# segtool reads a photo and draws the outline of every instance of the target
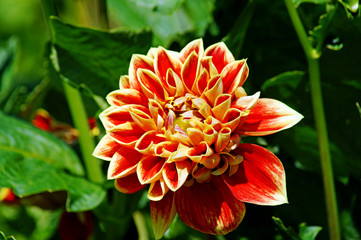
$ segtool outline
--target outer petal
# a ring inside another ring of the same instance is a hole
[[[133,89],[120,89],[122,90],[117,90],[110,93],[106,98],[108,102],[109,103],[114,106],[120,106],[128,104],[137,104],[147,106],[148,104],[148,100],[142,93],[137,90]]]
[[[95,149],[93,153],[93,157],[94,156],[101,159],[110,161],[112,158],[114,154],[121,146],[121,145],[108,135],[105,135],[98,144]]]
[[[301,120],[303,116],[283,103],[273,99],[260,98],[256,105],[253,109],[249,114],[245,122],[241,128],[237,131],[243,135],[258,136],[262,136],[267,135],[289,128],[293,126]]]
[[[168,87],[166,80],[167,73],[168,69],[172,69],[178,76],[180,76],[181,68],[181,62],[176,58],[170,54],[169,55],[168,51],[161,47],[157,48],[157,53],[155,57],[155,71],[164,86]]]
[[[247,60],[238,60],[240,61],[235,61],[229,64],[222,70],[221,75],[224,87],[224,93],[228,93],[232,94],[238,86],[242,86],[246,79],[248,75],[248,67],[246,61]]]
[[[268,150],[262,147],[256,145],[244,143],[239,145],[239,146],[233,153],[245,157],[239,165],[237,172],[231,176],[224,174],[222,176],[235,197],[241,201],[262,205],[275,205],[287,203],[285,176],[283,166],[279,159],[272,153]]]
[[[150,201],[150,208],[151,213],[152,223],[154,234],[156,239],[161,239],[164,234],[171,224],[172,223],[176,213],[176,210],[174,202],[174,193],[169,191],[160,201]]]
[[[142,154],[137,151],[133,149],[124,147],[123,146],[119,148],[119,149],[114,155],[110,163],[108,170],[108,179],[112,179],[122,177],[128,176],[136,171],[137,164],[138,164],[142,156]]]
[[[182,221],[189,226],[199,231],[210,234],[221,235],[225,234],[235,229],[243,219],[245,212],[245,208],[244,203],[236,199],[220,177],[213,177],[211,181],[207,183],[197,183],[196,180],[191,187],[181,187],[175,194],[175,202],[178,214]]]
[[[115,180],[114,184],[116,189],[121,192],[129,194],[134,193],[140,190],[146,186],[144,185],[142,185],[139,181],[136,173],[135,173],[123,178],[119,178]]]
[[[174,191],[178,190],[184,183],[186,181],[191,169],[192,163],[190,160],[183,160],[185,161],[171,162],[166,164],[164,168],[162,173],[164,181],[171,190]]]

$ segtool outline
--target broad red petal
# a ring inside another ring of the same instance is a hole
[[[283,103],[273,99],[260,98],[255,106],[249,114],[245,122],[240,129],[236,130],[240,133],[244,135],[257,136],[262,136],[272,134],[279,131],[289,128],[293,126],[301,120],[303,116]]]
[[[223,174],[222,176],[235,197],[241,201],[262,205],[275,205],[287,203],[286,185],[285,178],[285,172],[282,164],[278,158],[270,151],[262,147],[251,144],[246,143],[238,145],[240,146],[232,153],[243,156],[243,160],[239,165],[237,172],[233,176],[228,176],[228,174]]]
[[[176,213],[176,210],[174,202],[174,193],[169,191],[160,201],[150,201],[150,207],[152,223],[153,231],[156,239],[161,239],[164,234],[166,230],[170,227],[171,223],[172,223]]]
[[[223,85],[224,93],[228,93],[232,94],[235,90],[237,87],[242,86],[244,82],[245,82],[248,75],[248,67],[246,61],[247,60],[238,60],[240,61],[236,61],[232,62],[226,66],[225,67],[222,71],[221,74],[221,78],[223,82]]]
[[[134,193],[140,190],[146,186],[147,185],[142,185],[139,181],[136,173],[135,173],[128,176],[121,178],[119,178],[115,179],[114,183],[115,187],[118,191],[123,193],[130,194]]]
[[[183,187],[175,192],[175,203],[178,214],[182,221],[189,226],[197,230],[208,234],[223,235],[235,229],[239,225],[243,218],[245,213],[245,207],[244,203],[236,199],[232,193],[220,177],[213,177],[211,181],[207,183],[197,183],[196,180],[191,187]]]
[[[108,170],[108,179],[112,179],[122,177],[128,176],[136,171],[137,164],[138,164],[142,156],[142,154],[135,150],[131,148],[127,148],[122,146],[119,149],[114,155],[110,163]]]
[[[143,134],[144,134],[144,130],[137,125],[136,123],[132,122],[127,122],[123,124],[121,124],[111,129],[108,133],[109,135],[119,143],[123,145],[135,146],[137,139],[138,141]]]
[[[162,173],[164,181],[171,190],[174,191],[178,190],[184,183],[186,181],[191,169],[192,165],[192,161],[188,160],[183,160],[185,161],[182,161],[166,163]]]

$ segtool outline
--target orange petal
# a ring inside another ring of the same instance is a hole
[[[144,130],[137,125],[136,123],[132,122],[127,122],[122,124],[121,124],[113,128],[108,132],[109,136],[116,140],[116,141],[122,145],[135,146],[135,144],[144,133]]]
[[[137,151],[133,149],[124,147],[122,146],[114,155],[110,163],[108,170],[108,179],[113,179],[127,176],[133,173],[135,173],[137,165],[139,162],[142,156],[142,154]]]
[[[229,128],[223,128],[219,131],[218,135],[217,140],[215,144],[215,151],[218,153],[222,151],[228,144],[230,140],[231,133],[231,129]]]
[[[218,95],[214,103],[214,107],[212,109],[213,116],[219,120],[219,121],[223,121],[226,111],[230,109],[231,103],[232,95],[228,94],[220,94],[222,95]]]
[[[138,69],[137,74],[140,84],[142,91],[146,97],[152,99],[156,96],[158,99],[165,100],[167,96],[162,84],[159,79],[155,73],[149,70],[145,69]]]
[[[168,187],[173,191],[175,191],[179,189],[185,182],[191,170],[192,164],[193,163],[189,160],[183,160],[185,161],[172,162],[166,163],[166,164],[163,170],[163,178]]]
[[[235,90],[237,87],[242,86],[246,79],[248,75],[248,67],[246,61],[247,60],[238,60],[240,61],[235,61],[229,64],[222,70],[221,74],[221,78],[223,82],[223,85],[224,93],[227,93],[232,94]]]
[[[142,55],[138,54],[134,54],[131,59],[129,70],[129,84],[131,88],[137,90],[141,90],[141,89],[138,77],[137,75],[138,69],[146,69],[152,71],[154,71],[154,66],[153,68],[154,63],[153,59],[149,57]]]
[[[161,172],[164,166],[165,162],[166,159],[158,157],[150,156],[146,156],[145,154],[141,160],[138,165],[137,168],[137,173],[139,180],[142,184],[149,183],[158,180],[161,175]]]
[[[140,137],[135,146],[135,149],[138,151],[143,154],[155,156],[156,154],[155,149],[158,143],[165,141],[165,139],[163,136],[159,135],[158,135],[156,131],[148,131]]]
[[[160,178],[160,179],[151,183],[148,192],[147,197],[152,201],[160,201],[168,191],[169,189],[162,178]]]
[[[113,106],[120,106],[128,104],[137,104],[145,106],[149,105],[148,104],[148,100],[142,93],[137,90],[133,89],[120,89],[122,90],[117,90],[112,92],[108,94],[106,98],[109,104]]]
[[[223,93],[223,85],[222,81],[219,76],[220,75],[218,75],[208,81],[208,85],[207,88],[204,92],[204,94],[211,105],[213,106],[216,99],[219,95]]]
[[[188,57],[183,65],[181,73],[181,77],[186,88],[187,88],[188,92],[192,92],[193,90],[193,88],[197,78],[200,64],[199,61],[199,56],[193,51]]]
[[[170,226],[173,221],[174,217],[175,217],[176,211],[174,200],[174,194],[173,192],[169,192],[159,201],[150,201],[150,208],[152,223],[153,231],[156,239],[161,239],[165,232]]]
[[[93,157],[94,156],[101,159],[109,161],[111,160],[114,154],[121,146],[121,145],[108,135],[106,134],[100,141],[96,147],[93,153]]]
[[[206,56],[201,59],[201,61],[202,67],[208,72],[211,78],[217,75],[218,73],[218,72],[212,61],[212,57],[210,56]]]
[[[179,76],[180,76],[181,68],[181,62],[176,58],[167,52],[168,51],[161,47],[157,48],[157,53],[155,57],[155,72],[161,81],[162,85],[168,87],[168,85],[166,79],[168,70],[171,69]]]
[[[158,130],[158,128],[152,117],[148,114],[138,109],[134,109],[132,107],[129,112],[134,122],[138,124],[138,126],[142,128],[145,131]]]
[[[189,226],[201,232],[209,234],[220,235],[226,234],[234,230],[239,225],[243,218],[245,213],[245,207],[244,203],[236,199],[220,177],[213,177],[211,181],[207,183],[197,183],[196,180],[191,187],[181,187],[175,194],[175,203],[178,214],[182,221]]]
[[[128,176],[121,178],[119,178],[115,179],[114,184],[116,189],[120,192],[129,194],[134,193],[140,190],[146,186],[144,185],[142,185],[139,181],[136,173],[135,173]]]
[[[212,56],[212,61],[216,68],[219,74],[220,72],[221,74],[222,69],[227,65],[230,63],[235,61],[235,60],[232,54],[227,47],[223,42],[222,42],[209,46],[205,51],[205,56]]]
[[[186,45],[181,51],[179,56],[179,60],[183,63],[185,62],[188,57],[193,51],[199,56],[203,56],[204,50],[203,46],[203,42],[202,39],[196,39],[198,40],[194,40]]]
[[[285,177],[285,173],[281,162],[275,155],[265,148],[255,145],[246,143],[241,145],[232,153],[243,156],[243,161],[238,166],[237,172],[231,176],[224,174],[222,176],[235,197],[241,201],[262,205],[275,205],[287,203],[287,199]]]
[[[254,136],[262,136],[267,135],[289,128],[293,126],[301,120],[303,116],[283,103],[273,99],[260,98],[257,103],[257,104],[251,111],[242,127],[238,130],[240,134]]]

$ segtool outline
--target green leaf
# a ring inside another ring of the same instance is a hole
[[[1,157],[0,162],[0,187],[8,187],[12,189],[16,195],[22,197],[44,192],[68,191],[66,206],[67,211],[83,211],[95,208],[105,198],[105,191],[98,185],[92,183],[81,177],[75,176],[72,174],[83,174],[83,170],[73,151],[65,144],[51,135],[36,128],[20,120],[5,115],[1,113],[0,118],[1,125],[0,132],[0,153]]]
[[[16,37],[12,37],[8,39],[2,47],[0,44],[0,104],[4,101],[9,94],[13,86],[12,79],[12,69],[14,64],[15,58],[16,53],[18,48],[18,40]]]
[[[6,240],[6,238],[3,232],[0,231],[0,240]]]
[[[167,48],[173,41],[178,40],[184,45],[191,39],[197,38],[203,36],[206,32],[209,25],[213,23],[213,18],[212,14],[214,9],[214,0],[192,1],[194,0],[176,1],[159,1],[155,0],[151,1],[139,0],[108,0],[109,9],[113,9],[113,16],[121,26],[134,31],[137,31],[150,28],[154,34],[153,45],[161,45]],[[182,37],[187,34],[191,34],[191,36],[187,38]],[[149,3],[141,5],[145,2]]]
[[[42,162],[56,166],[56,167],[65,169],[76,175],[84,175],[84,171],[80,161],[72,149],[62,141],[49,133],[39,129],[26,122],[6,115],[0,112],[0,120],[1,124],[0,133],[0,152],[1,154],[10,158],[25,159],[36,159]]]
[[[299,237],[303,240],[312,240],[316,239],[316,238],[318,234],[322,229],[322,227],[318,226],[307,226],[306,223],[301,223],[299,226]]]
[[[313,172],[320,172],[319,152],[318,143],[317,133],[314,129],[309,126],[297,126],[288,130],[284,133],[280,133],[275,136],[277,142],[283,144],[288,147],[284,147],[283,150],[290,154],[294,158],[296,166],[301,169]],[[331,142],[330,143],[330,149],[335,172],[336,175],[342,177],[349,176],[350,170],[347,165],[347,160],[345,157],[345,155],[337,145]]]
[[[283,99],[287,99],[291,97],[294,93],[294,92],[300,84],[303,77],[305,73],[302,71],[289,71],[280,74],[270,79],[266,80],[263,84],[261,88],[261,90],[267,93],[272,91],[274,96],[282,96]]]
[[[238,59],[240,56],[242,48],[248,28],[252,18],[256,4],[256,1],[252,0],[250,0],[242,11],[239,15],[232,28],[225,38],[222,39],[226,44],[236,58]]]
[[[302,3],[308,3],[319,4],[323,4],[331,2],[331,0],[293,0],[294,5],[296,8]]]
[[[119,88],[119,77],[128,73],[128,68],[132,54],[145,54],[149,49],[151,45],[151,34],[148,32],[135,33],[122,31],[108,32],[85,28],[77,27],[66,23],[55,17],[51,17],[49,21],[52,31],[52,39],[55,51],[51,57],[56,70],[77,85],[84,84],[90,88],[94,94],[104,97],[111,91]]]

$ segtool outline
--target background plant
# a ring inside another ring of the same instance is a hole
[[[247,92],[261,91],[262,97],[277,98],[306,116],[301,123],[290,130],[267,137],[257,138],[257,143],[265,146],[277,154],[283,163],[286,171],[289,204],[270,208],[247,205],[247,214],[241,225],[233,232],[217,239],[264,239],[264,233],[271,239],[315,239],[329,239],[329,233],[318,141],[312,95],[310,59],[317,59],[323,93],[321,106],[327,123],[329,154],[332,161],[339,217],[340,233],[343,239],[360,239],[361,221],[360,197],[361,185],[361,118],[358,106],[361,94],[361,73],[358,66],[361,61],[361,24],[358,1],[302,0],[284,1],[278,0],[270,2],[263,0],[244,1],[188,0],[164,1],[127,0],[61,1],[6,1],[0,1],[0,40],[0,187],[11,188],[19,199],[11,205],[4,201],[0,205],[0,230],[19,239],[57,239],[70,229],[60,224],[66,212],[75,212],[70,219],[91,219],[83,226],[92,222],[92,239],[137,238],[152,239],[148,205],[145,195],[122,195],[114,190],[111,182],[105,181],[105,164],[91,157],[92,146],[104,132],[94,137],[87,123],[89,117],[95,117],[107,106],[103,99],[107,93],[117,88],[119,76],[127,73],[130,58],[133,53],[145,53],[150,47],[159,45],[178,51],[191,40],[202,37],[206,46],[224,40],[236,59],[247,58],[251,73],[245,85]],[[45,109],[58,121],[77,127],[79,135],[75,143],[67,144],[55,137],[53,133],[36,129],[31,123],[39,108]],[[205,236],[188,228],[177,219],[165,236],[166,239],[204,239]],[[296,11],[305,34],[300,42],[296,33],[297,27],[289,18],[292,7]]]

